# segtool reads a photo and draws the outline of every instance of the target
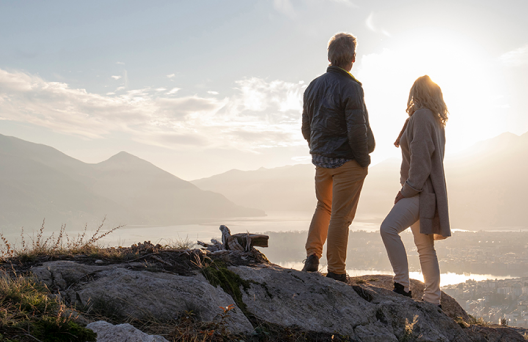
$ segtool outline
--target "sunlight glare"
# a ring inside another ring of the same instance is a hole
[[[384,159],[390,156],[398,156],[392,145],[407,115],[405,109],[409,90],[416,78],[427,74],[441,87],[450,113],[446,131],[447,141],[447,149],[450,153],[459,151],[481,140],[487,139],[499,134],[505,130],[506,124],[494,119],[504,106],[504,97],[498,92],[500,79],[493,71],[493,66],[483,57],[483,52],[477,47],[448,32],[440,31],[416,31],[406,37],[400,37],[394,43],[380,53],[362,56],[357,75],[364,84],[367,105],[369,109],[372,126],[378,140],[377,154]]]

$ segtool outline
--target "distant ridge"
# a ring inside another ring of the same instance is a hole
[[[478,143],[460,153],[451,155],[447,153],[445,163],[451,221],[453,228],[478,230],[483,229],[507,227],[528,227],[528,132],[520,136],[510,133],[504,133],[498,136]],[[261,169],[250,171],[233,170],[207,178],[191,181],[202,189],[223,193],[229,200],[268,211],[313,211],[316,204],[314,186],[314,165],[305,164],[268,169]],[[374,223],[379,224],[391,209],[397,192],[400,188],[399,180],[400,159],[391,159],[369,168],[369,174],[366,179],[359,204],[357,215]]]
[[[79,225],[100,223],[105,215],[109,222],[117,224],[146,225],[167,225],[190,222],[203,222],[211,219],[232,217],[265,215],[263,211],[236,205],[220,194],[203,190],[157,167],[149,162],[123,151],[98,164],[87,164],[73,158],[49,146],[32,143],[13,137],[0,135],[0,224],[2,228],[39,227],[44,217],[50,229],[58,228],[62,223]]]

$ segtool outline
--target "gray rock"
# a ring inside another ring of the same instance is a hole
[[[241,266],[228,268],[243,279],[254,281],[247,291],[243,291],[243,300],[247,307],[248,311],[261,320],[270,323],[290,327],[299,327],[307,330],[328,333],[339,333],[349,335],[354,335],[354,326],[370,324],[368,317],[374,316],[375,308],[370,305],[349,286],[314,273],[301,272],[276,266],[260,267],[256,268]]]
[[[352,286],[325,277],[318,273],[309,273],[273,266],[250,267],[242,266],[228,268],[244,279],[253,281],[249,289],[243,292],[243,300],[250,312],[262,321],[286,327],[300,327],[309,331],[344,334],[350,336],[356,336],[361,341],[397,341],[407,338],[415,341],[419,336],[421,341],[471,341],[464,330],[435,306],[428,303],[417,302],[409,298],[398,295],[385,289],[366,286]]]
[[[100,266],[87,265],[71,261],[54,261],[43,263],[43,266],[32,267],[30,271],[38,278],[50,288],[56,288],[60,290],[66,290],[69,286],[69,285],[77,283],[83,280],[88,275],[101,271],[103,268]],[[110,266],[108,266],[103,269],[110,268]]]
[[[114,342],[118,341],[135,342],[169,342],[166,339],[158,335],[149,335],[140,331],[128,323],[124,324],[114,325],[105,321],[97,321],[87,325],[87,328],[92,330],[97,334],[97,338],[96,342]]]
[[[189,277],[171,274],[142,271],[133,271],[115,265],[109,266],[97,266],[81,264],[74,262],[58,261],[46,263],[39,267],[32,269],[33,274],[49,286],[55,286],[62,290],[65,298],[71,303],[79,304],[87,308],[98,306],[104,306],[104,311],[113,315],[139,319],[172,320],[187,311],[192,311],[201,320],[207,322],[219,322],[224,311],[219,307],[225,307],[236,302],[220,288],[216,288],[209,284],[202,275]],[[248,333],[254,330],[252,325],[239,308],[235,305],[225,320],[227,330],[233,333]]]
[[[349,284],[354,285],[366,285],[364,286],[383,288],[389,290],[393,290],[393,277],[388,275],[365,275],[367,276],[353,277],[349,277]],[[441,303],[443,312],[453,319],[461,318],[465,321],[469,321],[469,316],[456,300],[447,294],[443,292],[441,294]],[[420,301],[423,295],[424,289],[424,283],[414,279],[410,279],[410,289],[412,292],[413,299]]]
[[[388,342],[397,342],[399,341],[393,333],[393,332],[388,329],[385,325],[380,322],[376,322],[374,323],[362,326],[358,326],[355,330],[356,336],[360,341],[365,342],[377,342],[381,341]]]

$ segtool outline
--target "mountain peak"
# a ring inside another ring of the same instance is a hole
[[[101,162],[103,163],[112,162],[136,162],[140,161],[142,162],[149,163],[148,162],[140,158],[125,151],[120,151],[120,152],[112,156],[105,161]]]
[[[152,170],[155,169],[160,169],[156,167],[156,166],[149,162],[125,151],[121,151],[102,162],[95,164],[99,167],[108,168],[123,168],[128,169],[132,168],[145,170],[146,169]]]

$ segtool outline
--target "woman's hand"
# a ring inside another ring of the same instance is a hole
[[[402,194],[401,191],[399,191],[395,199],[394,205],[395,204],[402,199],[405,198]]]

